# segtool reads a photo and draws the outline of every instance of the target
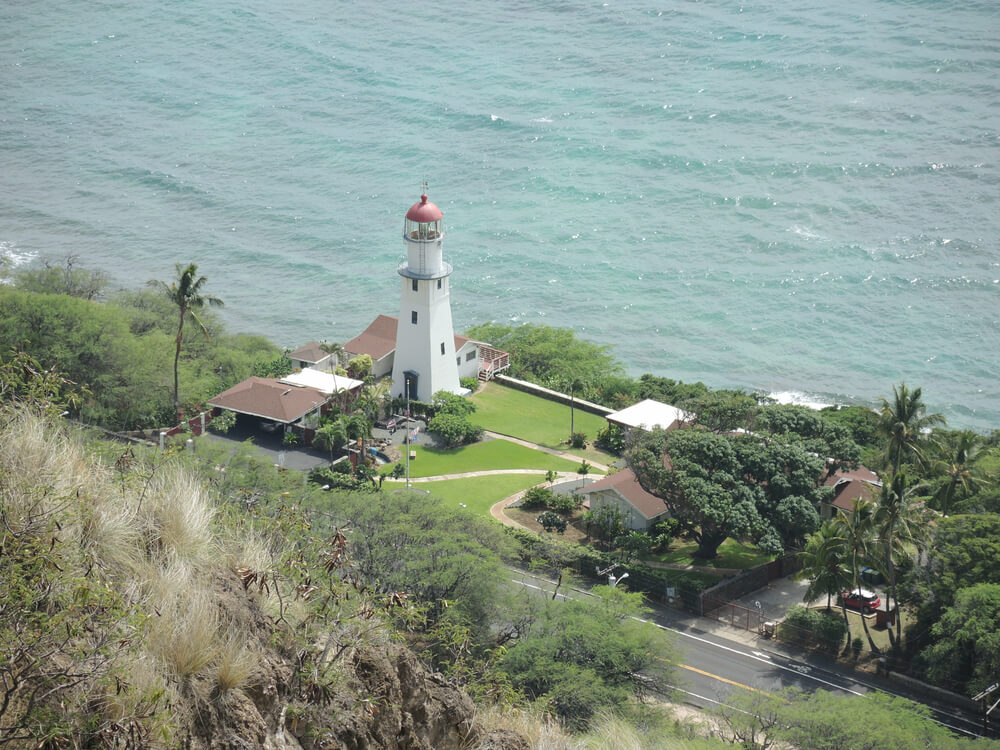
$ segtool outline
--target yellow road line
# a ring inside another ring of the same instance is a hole
[[[766,692],[720,676],[691,666],[682,664],[675,664],[680,668],[694,672],[746,690],[763,694],[768,695]]]

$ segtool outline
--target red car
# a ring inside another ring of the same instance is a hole
[[[875,593],[869,590],[862,588],[858,588],[851,591],[841,593],[842,600],[846,606],[860,610],[865,613],[873,611],[879,607],[881,603],[880,597]]]

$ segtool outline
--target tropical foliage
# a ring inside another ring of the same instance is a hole
[[[223,307],[222,300],[212,295],[204,294],[202,290],[207,281],[206,277],[197,275],[197,265],[192,263],[185,267],[181,264],[176,264],[177,279],[169,285],[161,280],[151,280],[148,285],[158,290],[177,308],[178,319],[173,370],[174,380],[173,402],[178,422],[182,421],[179,393],[179,376],[178,371],[185,323],[189,317],[198,327],[207,340],[210,336],[208,328],[197,313],[205,306]]]

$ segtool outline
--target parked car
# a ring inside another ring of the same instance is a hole
[[[878,608],[881,603],[881,599],[875,592],[862,588],[857,588],[851,591],[841,593],[842,600],[846,606],[860,610],[866,613],[871,612]]]

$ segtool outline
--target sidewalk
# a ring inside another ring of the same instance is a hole
[[[562,451],[544,446],[535,443],[499,433],[485,431],[485,436],[489,438],[505,440],[519,445],[543,452],[572,461],[584,461],[581,457],[568,452]],[[588,461],[588,465],[600,471],[606,472],[609,471],[609,467],[602,464]]]

